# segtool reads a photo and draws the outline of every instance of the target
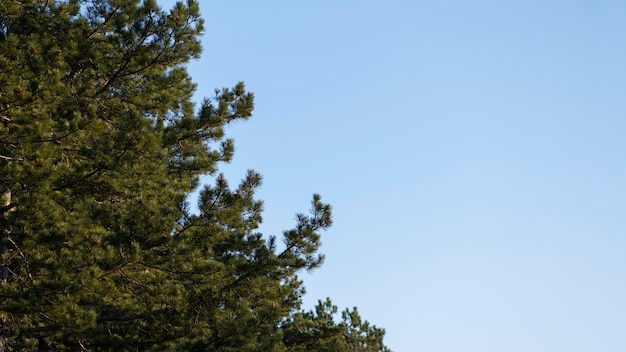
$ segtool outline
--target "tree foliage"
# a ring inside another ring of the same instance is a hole
[[[337,308],[328,297],[325,301],[318,301],[317,305],[313,311],[305,312],[301,311],[291,315],[282,328],[284,333],[283,342],[292,351],[298,352],[303,351],[335,352],[346,351],[370,351],[391,352],[383,343],[384,330],[372,325],[367,321],[363,321],[355,306],[352,310],[346,309],[341,313],[342,321],[337,323],[333,320],[337,312]]]
[[[384,331],[362,321],[356,310],[343,312],[343,321],[335,324],[330,317],[337,311],[330,301],[320,304],[315,312],[303,312],[300,307],[304,288],[297,275],[301,270],[311,270],[321,266],[320,232],[332,224],[331,208],[314,194],[310,214],[297,214],[295,227],[284,232],[281,240],[258,233],[263,204],[253,196],[262,176],[251,170],[235,189],[218,172],[218,164],[232,159],[234,143],[224,135],[226,124],[251,117],[254,96],[241,84],[219,90],[195,109],[191,99],[194,87],[184,64],[201,54],[199,37],[204,29],[197,1],[190,0],[164,12],[155,1],[111,0],[4,0],[0,4],[0,228],[0,351],[43,350],[155,351],[172,350],[207,351],[355,351],[359,350],[386,351],[382,343]],[[202,188],[197,213],[190,213],[185,198],[198,187],[200,175],[214,175],[215,184]]]

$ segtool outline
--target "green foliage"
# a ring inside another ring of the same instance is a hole
[[[296,273],[321,266],[320,231],[332,225],[331,208],[314,194],[310,215],[298,214],[294,228],[283,233],[283,243],[255,231],[261,222],[262,202],[254,198],[255,189],[261,185],[261,176],[251,170],[235,190],[217,171],[219,162],[228,162],[234,153],[233,141],[224,137],[225,125],[251,117],[254,96],[242,84],[216,91],[214,98],[205,100],[196,112],[190,98],[195,88],[184,65],[201,52],[199,37],[204,27],[196,0],[177,4],[171,11],[163,11],[154,0],[134,1],[124,0],[0,1],[0,190],[3,196],[0,205],[1,254],[0,271],[0,351],[43,350],[133,351],[138,350],[242,351],[327,350],[355,350],[386,350],[382,344],[383,331],[362,322],[355,310],[345,312],[342,323],[320,322],[325,311],[336,309],[328,301],[316,314],[299,311],[304,288]],[[198,215],[189,212],[185,200],[204,174],[215,175],[216,183],[201,190]]]
[[[284,334],[283,343],[292,351],[308,351],[331,352],[354,351],[391,352],[383,343],[384,330],[371,325],[367,321],[363,321],[358,312],[356,307],[351,310],[347,309],[341,313],[342,321],[337,323],[333,320],[337,312],[337,308],[328,297],[325,302],[319,301],[314,311],[304,312],[298,312],[290,316],[288,320],[283,324],[282,329]]]

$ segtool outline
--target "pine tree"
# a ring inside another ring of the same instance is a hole
[[[288,329],[300,314],[301,297],[305,290],[296,273],[321,266],[320,233],[332,224],[331,208],[314,194],[310,215],[297,214],[295,227],[283,233],[281,245],[278,239],[255,232],[261,222],[262,202],[253,197],[261,182],[261,176],[251,170],[234,190],[218,172],[219,162],[228,162],[234,153],[233,141],[225,137],[224,126],[251,117],[254,97],[241,83],[216,91],[214,97],[204,100],[195,112],[191,98],[195,87],[184,65],[201,53],[199,38],[203,28],[197,1],[190,0],[164,12],[154,0],[25,0],[0,2],[0,205],[0,351],[40,350],[159,351],[169,350],[224,351],[283,351],[289,349]],[[198,187],[200,175],[215,175],[215,185],[202,188],[197,215],[189,211],[185,198]]]

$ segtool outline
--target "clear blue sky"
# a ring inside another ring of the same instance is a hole
[[[227,130],[237,143],[233,163],[222,169],[235,186],[250,167],[265,175],[258,197],[265,201],[263,233],[277,235],[294,224],[294,213],[307,211],[312,193],[318,192],[333,205],[335,226],[324,234],[322,251],[328,256],[323,268],[302,276],[307,287],[306,308],[328,296],[341,308],[356,306],[368,321],[387,330],[386,343],[393,351],[480,352],[626,351],[626,2],[605,0],[444,1],[200,1],[206,24],[203,58],[189,66],[198,87],[197,100],[242,79],[257,97],[254,117]],[[168,8],[174,1],[159,1]]]

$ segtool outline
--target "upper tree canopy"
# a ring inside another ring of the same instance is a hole
[[[262,202],[254,199],[254,191],[261,183],[261,176],[251,170],[237,188],[231,190],[223,176],[216,174],[218,162],[231,160],[234,142],[224,137],[224,127],[230,122],[252,116],[253,95],[245,91],[243,83],[218,91],[195,111],[191,99],[194,87],[184,64],[200,55],[199,36],[204,29],[197,2],[192,0],[164,12],[153,0],[4,1],[0,2],[0,193],[1,262],[0,267],[0,351],[37,350],[196,350],[200,351],[383,350],[382,331],[345,312],[344,320],[319,330],[319,315],[299,311],[304,290],[296,275],[302,269],[312,270],[322,264],[319,231],[331,225],[331,208],[314,195],[310,215],[297,214],[295,228],[284,232],[281,242],[255,232],[261,221]],[[184,198],[197,187],[200,174],[215,174],[217,184],[202,189],[198,215],[187,212]]]

